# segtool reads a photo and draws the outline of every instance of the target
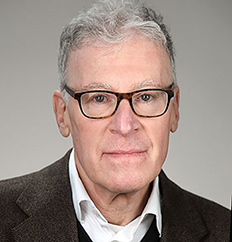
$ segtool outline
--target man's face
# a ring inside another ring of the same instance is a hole
[[[66,110],[68,118],[67,126],[71,133],[74,145],[76,165],[81,178],[86,186],[104,189],[114,193],[121,193],[134,192],[149,186],[149,184],[159,173],[166,157],[169,140],[169,133],[176,130],[179,116],[178,111],[178,97],[172,99],[168,110],[162,117],[151,118],[139,117],[134,114],[129,104],[128,100],[122,100],[115,114],[111,117],[103,119],[88,119],[81,113],[79,105],[77,101],[69,96],[69,102]],[[163,47],[153,44],[147,39],[140,39],[127,41],[119,45],[111,46],[92,47],[90,46],[73,51],[70,56],[68,64],[68,86],[76,91],[97,90],[110,90],[116,92],[132,92],[139,89],[152,88],[167,88],[172,84],[170,65],[168,57]],[[178,93],[178,87],[174,92]]]

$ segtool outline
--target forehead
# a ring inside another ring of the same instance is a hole
[[[71,52],[67,67],[67,79],[70,86],[76,90],[104,88],[105,89],[111,89],[119,91],[132,91],[136,89],[148,86],[158,86],[156,87],[169,86],[171,83],[171,67],[169,59],[164,47],[147,39],[141,38],[142,39],[128,40],[116,45],[86,46]]]

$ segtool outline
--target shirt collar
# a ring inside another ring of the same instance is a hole
[[[80,178],[76,168],[74,154],[74,148],[71,152],[69,160],[69,174],[72,193],[72,197],[75,211],[77,217],[79,221],[84,221],[85,214],[85,210],[82,205],[83,204],[88,203],[98,211],[93,202],[89,196]],[[151,214],[156,216],[156,222],[158,231],[161,237],[162,225],[161,205],[160,200],[159,181],[159,177],[157,176],[153,185],[151,193],[147,203],[140,217],[141,217],[141,222],[147,215]],[[99,213],[102,218],[105,222],[107,222],[103,216],[101,214],[99,210]]]
[[[162,222],[161,207],[160,197],[159,182],[159,177],[158,175],[153,183],[152,191],[145,207],[141,215],[142,219],[147,215],[151,214],[156,216],[156,223],[158,231],[161,237],[162,226]]]
[[[76,168],[74,154],[74,148],[71,152],[69,160],[69,173],[71,188],[72,192],[72,196],[74,207],[76,214],[77,217],[79,221],[83,221],[84,220],[83,209],[81,209],[81,203],[83,203],[86,201],[91,203],[91,200],[85,189],[83,184],[80,178]]]

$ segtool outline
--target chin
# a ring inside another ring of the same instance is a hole
[[[148,179],[148,176],[146,176],[143,174],[142,174],[139,176],[135,176],[135,174],[128,174],[124,176],[119,176],[110,179],[110,184],[108,184],[108,188],[111,192],[118,193],[131,193],[136,192],[148,187],[153,178]]]

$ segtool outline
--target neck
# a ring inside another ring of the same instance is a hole
[[[149,185],[140,190],[135,192],[125,193],[110,193],[110,192],[98,187],[90,187],[84,183],[84,185],[90,197],[98,209],[108,222],[112,224],[124,226],[126,225],[142,214],[142,213],[150,195],[150,190],[151,190]]]
[[[103,215],[107,220],[110,223],[118,225],[125,226],[136,218],[141,215],[145,207],[150,194],[149,191],[149,187],[147,187],[147,188],[141,191],[133,193],[123,194],[118,194],[108,200],[102,200],[96,199],[96,201],[93,197],[93,200],[95,204]]]

